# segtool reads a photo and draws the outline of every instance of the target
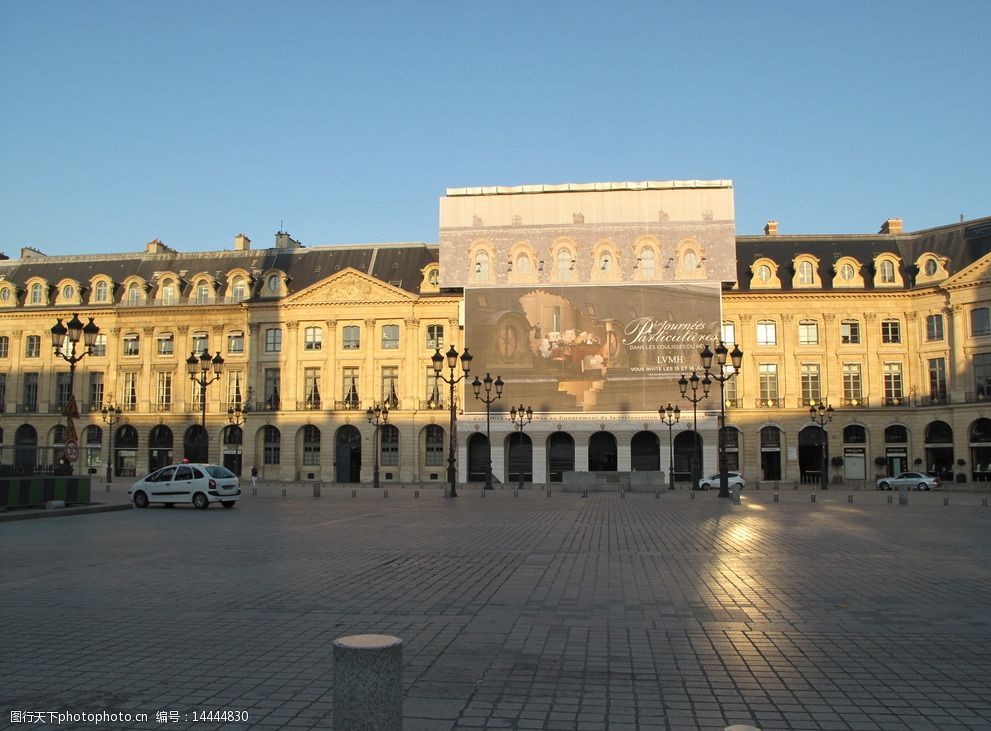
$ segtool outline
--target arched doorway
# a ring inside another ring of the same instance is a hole
[[[115,455],[115,474],[124,477],[132,477],[136,475],[136,461],[138,446],[138,432],[132,425],[122,425],[117,429],[114,441]]]
[[[321,429],[313,424],[306,424],[297,435],[297,451],[297,464],[301,464],[301,475],[308,479],[314,479],[318,477],[321,464]]]
[[[695,486],[702,475],[702,438],[696,431],[684,431],[676,435],[674,439],[674,472],[676,481],[688,481]]]
[[[37,464],[37,432],[34,427],[25,423],[16,429],[14,447],[15,451],[14,458],[15,471],[19,474],[31,474]]]
[[[241,477],[242,465],[242,457],[243,431],[241,427],[236,425],[230,425],[224,429],[222,438],[223,446],[223,465],[237,475]]]
[[[908,431],[905,426],[896,424],[887,426],[884,431],[885,447],[886,476],[892,476],[911,469],[918,469],[918,467],[913,468],[909,466],[908,449]]]
[[[983,482],[991,481],[991,419],[985,418],[979,418],[973,422],[970,428],[969,440],[971,455],[971,475],[973,480]]]
[[[262,477],[266,479],[278,478],[281,468],[281,431],[276,427],[272,425],[265,425],[262,430],[262,457],[263,473]]]
[[[488,469],[488,451],[487,447],[488,441],[486,435],[479,433],[475,433],[470,435],[467,441],[468,463],[468,482],[484,482]]]
[[[761,429],[760,434],[761,464],[761,479],[771,481],[778,481],[782,479],[782,464],[781,455],[782,445],[781,430],[774,426],[766,426]]]
[[[865,426],[858,424],[851,424],[843,427],[843,475],[846,480],[865,480],[867,476],[867,432]]]
[[[183,450],[184,458],[194,463],[205,463],[209,462],[208,433],[201,424],[194,424],[187,429],[184,436]]]
[[[335,468],[336,482],[341,483],[359,483],[361,478],[361,435],[358,429],[351,425],[346,425],[338,429],[335,440]]]
[[[564,472],[574,471],[574,441],[570,434],[563,432],[556,432],[549,436],[547,447],[548,469],[548,481],[553,482],[562,482]]]
[[[174,442],[172,430],[168,427],[160,424],[154,427],[151,431],[148,439],[149,461],[149,472],[153,471],[161,467],[172,464],[173,460],[173,442]]]
[[[636,471],[660,471],[660,440],[655,433],[648,431],[641,431],[634,435],[631,441],[631,470]]]
[[[953,445],[953,433],[950,425],[942,421],[934,421],[927,425],[925,429],[924,444],[926,459],[925,469],[931,474],[945,481],[952,481],[952,476],[954,456]]]
[[[617,442],[615,437],[612,433],[604,431],[594,432],[589,440],[588,449],[588,468],[589,472],[604,471],[617,471]]]
[[[421,433],[423,448],[423,462],[420,474],[429,480],[437,480],[442,478],[445,459],[445,438],[444,431],[439,425],[431,424],[425,427]]]
[[[808,425],[799,432],[798,439],[798,448],[800,480],[803,484],[820,484],[823,477],[826,473],[826,458],[824,454],[824,443],[827,437],[826,431],[817,425]]]
[[[507,482],[516,484],[523,482],[532,482],[533,478],[532,471],[532,440],[528,435],[515,432],[506,437],[506,466]]]

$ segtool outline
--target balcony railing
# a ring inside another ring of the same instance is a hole
[[[915,399],[915,404],[918,406],[932,406],[945,405],[951,403],[950,396],[947,394],[938,395],[920,396]]]
[[[446,408],[446,406],[443,400],[432,400],[420,400],[419,407],[422,410],[442,410]]]
[[[764,398],[756,400],[756,408],[780,408],[783,406],[784,400],[780,398]]]
[[[908,406],[909,404],[908,400],[903,397],[884,396],[881,404],[886,407],[901,407]]]
[[[334,402],[335,410],[342,411],[358,411],[363,410],[359,399],[347,399],[345,400],[339,400]]]
[[[840,401],[841,406],[853,408],[865,408],[869,405],[867,398],[855,397],[843,397]]]
[[[991,401],[991,389],[984,390],[983,388],[974,392],[965,392],[965,399],[967,403],[973,403]]]
[[[16,413],[38,413],[38,401],[30,401],[28,402],[21,402],[17,404],[16,409]]]

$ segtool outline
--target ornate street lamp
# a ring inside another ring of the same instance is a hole
[[[193,350],[186,360],[188,373],[191,381],[199,385],[200,389],[202,438],[204,442],[203,449],[203,460],[208,461],[208,436],[205,428],[206,414],[206,389],[208,385],[220,380],[224,366],[224,361],[219,352],[212,358],[206,348],[198,358]]]
[[[373,439],[374,464],[373,471],[373,488],[380,488],[380,464],[379,460],[380,444],[380,438],[379,434],[381,426],[387,423],[389,411],[388,407],[377,404],[374,408],[369,407],[366,412],[367,421],[374,426]]]
[[[501,398],[504,383],[499,375],[494,381],[487,372],[482,382],[476,376],[472,383],[475,398],[483,402],[486,406],[486,423],[487,453],[488,463],[484,489],[489,490],[493,489],[492,482],[492,470],[490,424],[490,405]],[[485,397],[481,397],[481,389],[484,383]],[[490,396],[494,384],[496,396]]]
[[[436,378],[450,386],[450,440],[448,452],[448,466],[447,470],[450,489],[449,497],[457,497],[456,486],[456,462],[457,440],[456,435],[457,421],[454,385],[469,377],[471,362],[473,358],[466,347],[460,357],[463,375],[455,377],[455,370],[458,364],[459,354],[452,344],[445,356],[441,355],[438,347],[431,359]],[[442,369],[445,364],[445,359],[451,375],[447,377],[442,375]]]
[[[103,421],[108,424],[109,430],[109,450],[108,461],[106,471],[106,481],[108,484],[112,483],[112,477],[114,462],[113,442],[114,426],[120,421],[122,414],[121,407],[108,404],[103,406],[100,412],[102,416]]]
[[[76,312],[72,317],[65,326],[60,317],[50,330],[54,355],[69,363],[70,372],[68,400],[64,414],[67,418],[65,445],[66,457],[71,465],[78,457],[78,443],[71,419],[79,417],[73,396],[75,368],[78,362],[91,353],[100,329],[94,322],[94,318],[89,318],[89,322],[84,325]],[[76,353],[81,339],[86,350]],[[68,353],[62,349],[68,339]]]
[[[660,407],[658,410],[662,423],[666,425],[669,431],[669,490],[675,490],[673,466],[673,425],[680,420],[680,408],[669,403],[666,407]]]
[[[731,497],[728,485],[728,469],[725,439],[726,406],[725,391],[725,383],[738,374],[742,365],[743,353],[737,344],[731,353],[721,339],[713,353],[707,343],[701,353],[702,363],[706,377],[719,383],[720,389],[720,418],[717,442],[718,450],[720,485],[719,497]],[[717,371],[712,370],[713,355],[715,355]],[[731,360],[731,364],[727,364],[727,353]]]
[[[708,375],[700,379],[694,370],[689,379],[682,375],[678,382],[679,387],[682,397],[691,402],[693,406],[692,434],[693,438],[691,457],[691,488],[696,489],[700,478],[698,460],[698,448],[699,440],[697,430],[697,404],[708,398],[711,385],[711,380]],[[700,383],[702,387],[702,395],[698,394]],[[687,393],[690,385],[691,395]]]
[[[238,429],[239,435],[239,439],[235,444],[236,468],[236,472],[240,477],[242,465],[241,458],[242,455],[241,450],[243,443],[243,430],[242,428],[246,421],[246,416],[250,409],[250,404],[237,400],[234,404],[228,408],[228,416],[229,422],[234,428]],[[251,393],[249,388],[249,402]]]
[[[827,447],[828,441],[827,437],[826,424],[832,420],[834,413],[833,407],[825,404],[823,400],[816,405],[811,406],[809,410],[811,421],[820,427],[821,462],[820,481],[820,489],[827,489]]]
[[[510,417],[514,424],[514,428],[518,428],[519,432],[519,447],[522,451],[523,445],[524,427],[532,421],[533,412],[531,407],[521,405],[518,407],[512,407],[510,411]],[[524,472],[522,460],[521,459],[519,470],[519,489],[523,489],[524,481]]]

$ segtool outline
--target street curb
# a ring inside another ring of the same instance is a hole
[[[41,518],[64,517],[86,514],[134,509],[131,503],[123,504],[106,504],[84,505],[55,509],[32,509],[0,513],[0,522]]]

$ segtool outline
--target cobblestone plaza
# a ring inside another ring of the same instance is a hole
[[[279,486],[246,495],[234,510],[151,509],[0,523],[0,602],[5,630],[0,662],[0,728],[47,727],[15,721],[15,712],[148,713],[148,722],[104,724],[103,728],[331,729],[333,712],[333,639],[365,632],[399,635],[404,643],[405,729],[718,729],[740,722],[768,729],[991,729],[991,510],[980,493],[911,494],[907,506],[885,493],[829,490],[812,503],[808,491],[746,491],[739,506],[708,493],[560,493],[463,490],[459,499],[444,499],[440,490],[388,489],[324,490],[320,499]],[[192,721],[192,712],[247,711],[247,722],[223,724]],[[116,484],[107,499],[123,501],[125,486]],[[100,728],[84,722],[57,728]]]

